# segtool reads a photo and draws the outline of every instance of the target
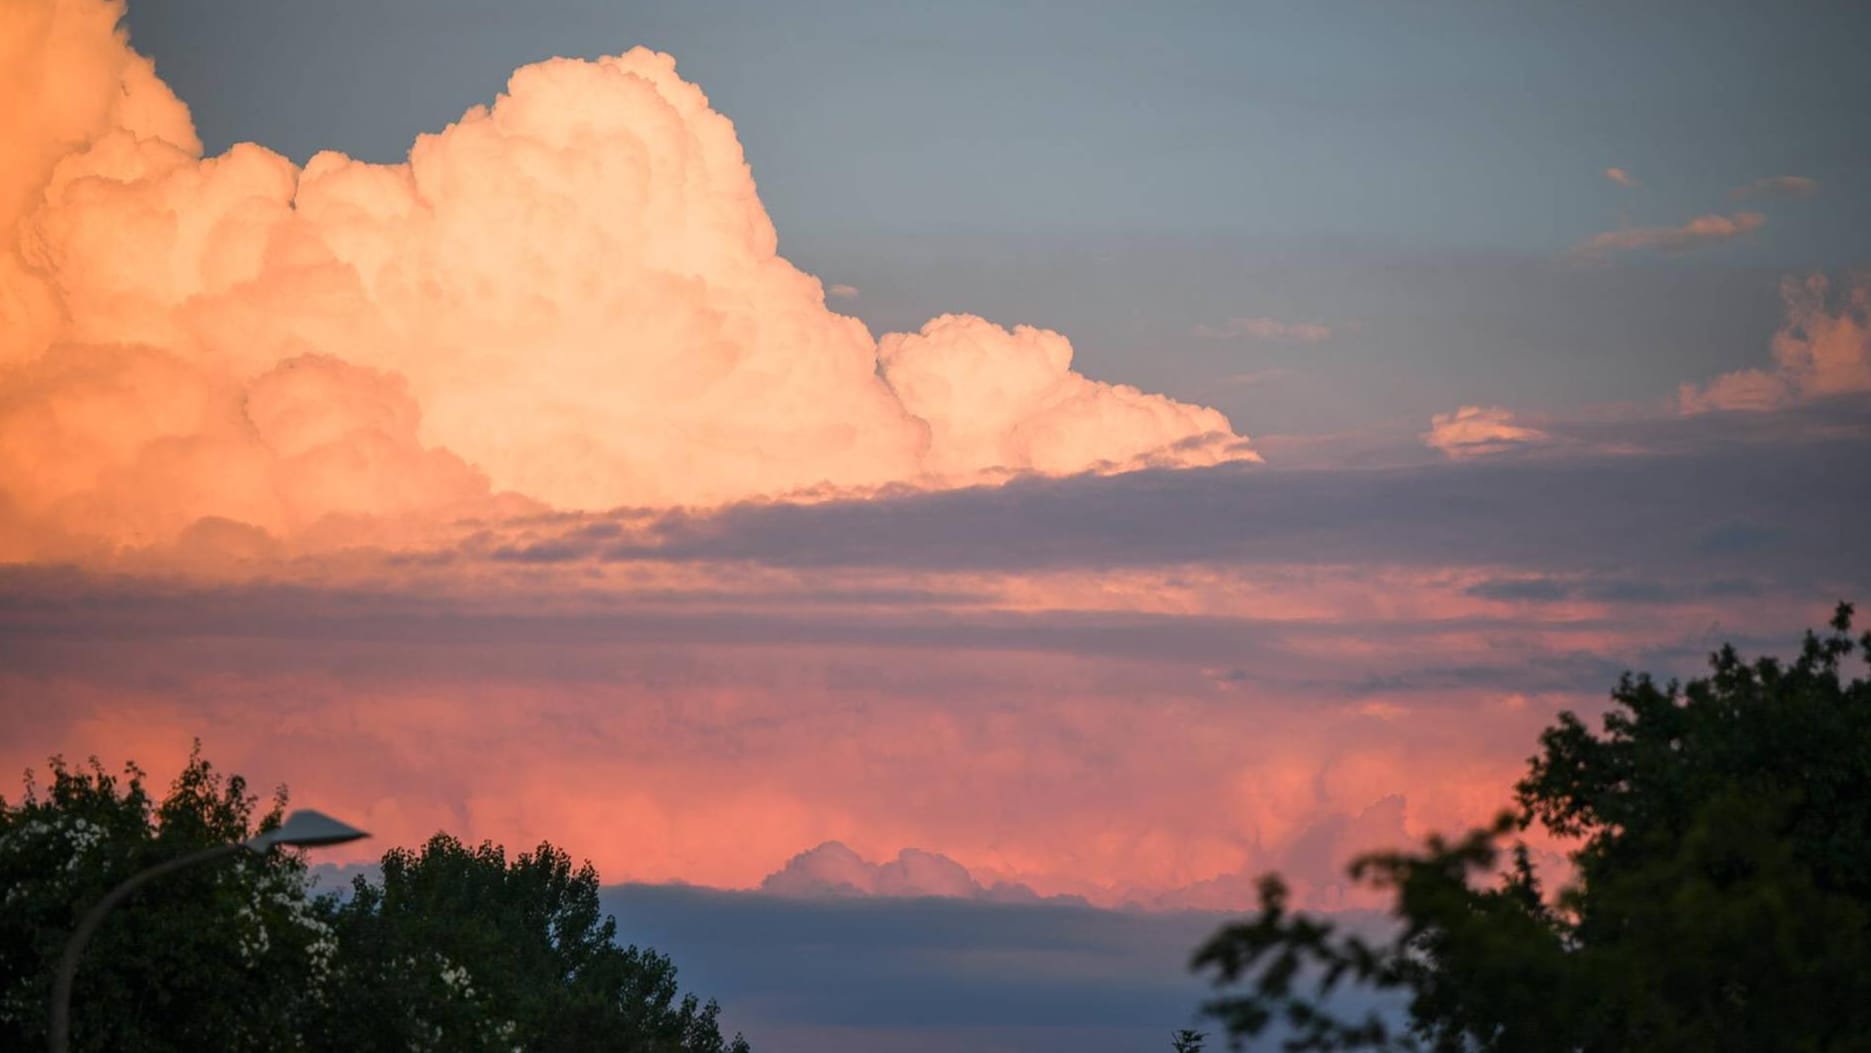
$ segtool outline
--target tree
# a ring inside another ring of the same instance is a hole
[[[1172,1053],[1202,1053],[1205,1045],[1206,1036],[1202,1031],[1190,1029],[1181,1029],[1172,1033]]]
[[[1286,886],[1276,875],[1262,879],[1260,912],[1223,929],[1195,953],[1194,968],[1213,971],[1217,986],[1245,985],[1207,1004],[1235,1044],[1283,1026],[1287,1050],[1410,1049],[1592,1053],[1622,1051],[1854,1051],[1871,1049],[1871,680],[1842,677],[1841,665],[1858,648],[1871,657],[1871,633],[1850,637],[1852,607],[1841,603],[1824,638],[1809,632],[1795,661],[1743,661],[1730,646],[1713,655],[1707,677],[1659,686],[1649,676],[1622,677],[1598,733],[1569,712],[1544,732],[1510,812],[1456,840],[1431,837],[1420,851],[1371,854],[1352,862],[1351,877],[1390,896],[1396,927],[1388,941],[1341,933],[1332,922],[1288,912]],[[1572,844],[1572,877],[1556,896],[1547,896],[1524,842],[1514,841],[1500,873],[1503,841],[1536,823]],[[1407,1004],[1408,1027],[1397,1029],[1376,1012],[1344,1020],[1329,1003],[1352,985],[1400,998]]]
[[[305,895],[304,865],[296,854],[275,851],[180,871],[124,901],[105,921],[85,950],[73,990],[72,1049],[156,1053],[207,1050],[302,1050],[298,1025],[305,1007],[299,993],[314,989],[336,949]],[[286,798],[282,789],[256,822],[257,799],[239,776],[224,778],[199,756],[199,746],[159,804],[147,792],[144,773],[131,764],[115,776],[96,762],[76,769],[53,757],[51,786],[42,794],[29,773],[24,797],[16,806],[0,797],[0,888],[6,889],[0,919],[0,1049],[44,1048],[52,970],[80,915],[110,889],[139,870],[206,847],[245,839],[278,824]]]
[[[304,860],[294,851],[246,854],[165,875],[112,911],[85,951],[73,993],[72,1049],[132,1053],[419,1050],[598,1053],[749,1053],[744,1039],[723,1040],[716,1004],[680,994],[671,960],[651,950],[617,946],[615,921],[599,911],[597,873],[549,844],[509,864],[498,846],[470,848],[439,834],[418,852],[395,848],[383,857],[383,881],[356,880],[350,898],[313,899]],[[134,764],[115,776],[94,760],[81,770],[53,757],[51,786],[43,794],[30,775],[21,803],[0,802],[0,1050],[44,1048],[52,969],[80,916],[117,884],[148,867],[204,848],[238,842],[279,824],[287,797],[282,787],[262,815],[240,776],[224,777],[200,757],[198,744],[166,797],[156,803]]]
[[[473,848],[439,833],[417,851],[396,848],[383,856],[381,885],[357,877],[349,901],[331,905],[331,920],[343,952],[333,979],[332,998],[355,1008],[327,1033],[325,1047],[335,1051],[481,1050],[505,1052],[515,1049],[602,1053],[746,1053],[748,1046],[738,1035],[730,1044],[719,1033],[717,1004],[678,994],[675,968],[667,957],[647,949],[617,946],[615,920],[599,910],[597,873],[588,863],[575,870],[565,852],[547,843],[509,863],[502,848],[487,842]]]

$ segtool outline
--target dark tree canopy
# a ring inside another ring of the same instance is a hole
[[[510,863],[497,845],[470,848],[439,834],[417,851],[393,849],[382,858],[382,881],[355,880],[349,899],[311,897],[305,865],[296,852],[239,856],[164,875],[113,910],[85,950],[73,992],[72,1049],[129,1053],[193,1053],[198,1050],[363,1053],[412,1050],[571,1053],[747,1053],[745,1041],[721,1037],[716,1004],[679,993],[673,963],[653,950],[617,946],[615,921],[598,909],[598,874],[548,843]],[[54,758],[50,788],[29,785],[21,803],[0,802],[0,1050],[45,1048],[51,970],[80,915],[120,881],[148,867],[207,847],[241,841],[280,822],[286,797],[282,789],[262,816],[241,777],[222,777],[196,751],[166,797],[156,803],[134,765],[117,777],[95,763],[77,770]]]
[[[1373,854],[1352,863],[1352,877],[1389,895],[1397,927],[1388,942],[1343,933],[1330,922],[1288,912],[1286,887],[1275,875],[1263,879],[1259,914],[1222,930],[1197,952],[1194,964],[1225,989],[1208,1007],[1236,1043],[1281,1029],[1287,1050],[1412,1049],[1574,1053],[1871,1050],[1871,682],[1843,668],[1856,650],[1871,656],[1871,634],[1851,638],[1851,606],[1841,604],[1825,636],[1808,633],[1796,659],[1743,661],[1730,646],[1712,656],[1710,674],[1682,685],[1626,675],[1596,733],[1570,712],[1544,732],[1511,812],[1457,840],[1431,838],[1420,851]],[[1571,880],[1548,896],[1523,844],[1502,844],[1536,823],[1573,844]],[[1359,986],[1402,998],[1410,1020],[1401,1032],[1375,1013],[1344,1020],[1327,1005],[1332,996]]]
[[[717,1023],[718,1007],[678,993],[675,967],[655,951],[617,945],[615,920],[600,911],[598,875],[589,864],[574,869],[567,854],[547,843],[509,863],[500,847],[488,843],[472,848],[439,833],[418,851],[395,849],[383,856],[381,885],[357,877],[350,899],[335,909],[333,923],[344,954],[332,994],[344,1004],[367,1008],[347,1016],[333,1035],[333,1050],[402,1052],[415,1047],[504,1053],[516,1049],[603,1053],[746,1053],[744,1040],[723,1041]]]
[[[294,854],[271,853],[178,872],[133,895],[110,915],[88,945],[73,989],[72,1048],[137,1053],[303,1049],[296,1033],[305,1007],[296,992],[313,989],[335,950],[305,893],[304,865]],[[239,841],[279,823],[284,793],[256,820],[257,799],[239,776],[224,778],[195,752],[162,801],[153,800],[134,764],[115,776],[93,761],[88,768],[73,768],[54,757],[49,788],[31,784],[18,805],[0,799],[0,964],[0,1049],[44,1049],[52,967],[80,916],[116,884],[147,867],[217,844]]]

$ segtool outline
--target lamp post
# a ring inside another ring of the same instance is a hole
[[[137,873],[116,886],[85,914],[64,947],[55,977],[50,1014],[49,1042],[51,1053],[68,1053],[71,991],[84,946],[110,910],[144,884],[160,876],[201,863],[233,856],[243,850],[262,855],[276,845],[311,847],[343,843],[369,836],[365,832],[313,810],[294,811],[279,827],[243,841],[215,846],[161,863]]]

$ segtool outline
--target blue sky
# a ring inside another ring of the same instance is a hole
[[[553,55],[596,56],[640,44],[668,51],[737,127],[786,255],[823,279],[861,290],[844,308],[883,332],[956,310],[1057,328],[1072,338],[1088,373],[1219,406],[1251,435],[1422,426],[1429,415],[1474,401],[1545,412],[1670,397],[1678,383],[1758,360],[1781,314],[1775,289],[1782,275],[1857,264],[1871,223],[1871,141],[1851,131],[1871,90],[1871,72],[1853,50],[1871,23],[1854,5],[1592,4],[1532,8],[1469,4],[808,3],[259,5],[218,2],[132,8],[132,38],[191,106],[209,151],[251,137],[300,160],[328,146],[373,160],[400,160],[415,133],[438,130],[472,103],[491,101],[515,65]],[[1765,213],[1764,229],[1678,257],[1637,254],[1585,268],[1568,254],[1591,235],[1622,226],[1668,226],[1745,207]],[[1196,329],[1254,317],[1331,326],[1332,340],[1305,348],[1202,338]],[[1760,178],[1792,174],[1819,181],[1815,198],[1734,202],[1729,191]],[[1623,188],[1600,174],[1616,165],[1640,182]]]

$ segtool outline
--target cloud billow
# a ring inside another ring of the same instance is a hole
[[[210,515],[295,540],[533,509],[687,505],[898,484],[940,488],[1022,473],[1064,474],[1256,459],[1222,413],[1076,373],[1070,343],[1060,334],[954,314],[877,341],[860,321],[827,309],[825,286],[783,258],[733,127],[664,55],[641,49],[595,61],[549,60],[516,70],[500,98],[415,141],[403,164],[368,164],[327,150],[300,166],[254,143],[205,159],[187,110],[115,26],[120,4],[34,0],[6,11],[3,90],[28,104],[9,108],[0,171],[0,362],[10,367],[0,384],[0,553],[16,557],[165,542]]]

